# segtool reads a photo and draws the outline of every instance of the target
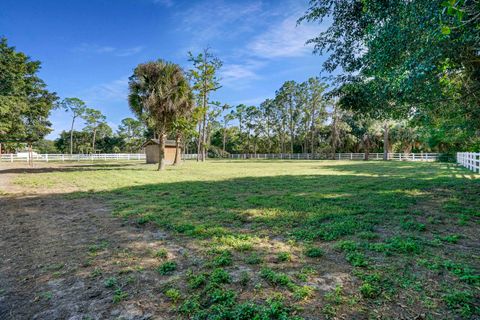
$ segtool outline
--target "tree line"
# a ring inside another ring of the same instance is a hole
[[[132,150],[140,145],[140,141],[149,138],[159,139],[160,169],[164,168],[164,147],[166,138],[175,139],[177,146],[177,164],[180,147],[189,153],[197,153],[199,161],[232,153],[310,153],[420,151],[450,152],[480,149],[480,54],[477,47],[480,42],[480,6],[478,1],[462,1],[426,0],[385,2],[350,0],[340,2],[333,0],[314,0],[297,23],[321,23],[328,18],[331,23],[328,29],[310,40],[315,53],[327,55],[323,70],[329,77],[312,77],[302,82],[287,81],[268,99],[256,106],[236,105],[213,100],[214,92],[222,88],[219,72],[223,62],[207,48],[197,54],[189,53],[190,68],[184,69],[177,64],[159,59],[138,65],[129,79],[129,106],[137,118],[134,130],[128,127],[114,134],[107,128],[104,116],[96,110],[88,108],[77,98],[67,98],[59,102],[57,95],[48,91],[45,84],[37,75],[40,63],[8,46],[5,38],[0,41],[0,142],[38,142],[51,131],[48,115],[53,108],[62,107],[72,113],[72,129],[62,133],[55,145],[64,152],[94,152],[98,150]],[[72,130],[77,118],[85,120],[86,126],[80,133]]]

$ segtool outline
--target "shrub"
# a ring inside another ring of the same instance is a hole
[[[195,289],[198,288],[206,283],[206,276],[203,274],[201,274],[195,275],[192,274],[188,276],[188,284],[191,289]]]
[[[291,284],[292,284],[292,282],[290,278],[286,274],[282,273],[278,273],[269,268],[263,268],[260,273],[261,277],[271,284],[274,285],[278,285],[287,286]]]
[[[368,265],[368,264],[364,255],[364,254],[357,252],[349,252],[346,256],[347,261],[351,263],[353,267],[364,267]]]
[[[324,251],[320,248],[316,247],[310,247],[306,249],[304,253],[306,256],[312,258],[321,257],[324,255]]]
[[[167,261],[159,266],[157,269],[158,272],[162,275],[166,275],[171,273],[176,270],[177,266],[176,262],[172,261]]]
[[[308,298],[312,296],[314,291],[314,290],[312,287],[308,286],[298,286],[294,289],[293,294],[294,298],[297,300],[303,300]]]
[[[364,298],[376,298],[380,293],[380,288],[379,288],[374,284],[368,282],[364,282],[360,287],[360,292]]]
[[[115,291],[113,298],[113,303],[117,303],[121,301],[126,299],[128,297],[128,293],[123,291],[119,288],[118,287]]]
[[[110,288],[117,286],[118,282],[116,278],[114,277],[109,277],[111,278],[106,279],[104,283],[105,287]]]
[[[291,253],[287,252],[279,252],[277,256],[277,261],[282,262],[291,261],[292,259]]]
[[[230,283],[231,279],[231,277],[229,273],[223,269],[222,268],[218,268],[214,270],[213,271],[210,275],[209,279],[211,283],[216,285],[224,283]]]
[[[171,288],[165,291],[165,295],[171,300],[174,302],[176,302],[181,298],[181,294],[179,290],[174,288]]]
[[[246,258],[246,263],[251,265],[260,264],[262,262],[262,258],[257,254],[259,253],[253,253]]]
[[[157,250],[155,253],[155,257],[163,259],[168,257],[168,253],[167,250],[162,248],[162,249]]]
[[[221,267],[228,266],[232,264],[232,254],[231,252],[227,250],[223,250],[217,255],[213,258],[213,265],[217,267]]]

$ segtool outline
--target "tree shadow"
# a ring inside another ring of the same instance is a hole
[[[153,291],[165,310],[172,309],[167,298],[159,294],[171,285],[168,277],[160,277],[155,270],[160,262],[151,256],[148,250],[163,248],[168,251],[168,257],[178,263],[178,268],[172,276],[178,283],[190,271],[211,272],[212,247],[225,246],[235,252],[233,256],[234,264],[224,267],[236,277],[246,270],[252,274],[253,281],[244,289],[234,281],[230,286],[248,299],[247,293],[254,290],[253,284],[263,281],[259,276],[261,268],[266,266],[298,273],[307,264],[316,270],[316,281],[336,273],[348,274],[351,269],[342,252],[330,245],[331,241],[353,239],[361,233],[384,233],[388,228],[388,236],[404,236],[400,224],[403,218],[411,216],[419,203],[430,199],[436,189],[443,188],[445,197],[454,197],[463,191],[459,188],[479,188],[480,180],[454,179],[448,175],[431,176],[420,173],[424,166],[415,165],[412,174],[410,164],[400,165],[396,170],[380,163],[361,163],[344,165],[331,166],[332,174],[323,174],[246,177],[212,181],[186,181],[137,185],[96,192],[80,192],[49,195],[37,195],[26,198],[12,197],[0,197],[1,202],[13,209],[0,235],[2,255],[7,255],[10,248],[21,248],[26,240],[33,246],[28,250],[23,250],[9,261],[0,262],[0,276],[21,279],[33,274],[39,283],[22,283],[23,290],[13,301],[27,300],[29,292],[51,290],[60,297],[75,296],[79,305],[90,313],[101,312],[107,318],[117,306],[97,301],[111,301],[112,290],[105,289],[104,280],[115,276],[131,294],[130,299],[146,299],[148,304]],[[62,263],[62,259],[73,259],[72,271],[60,277],[68,280],[55,287],[53,271],[46,276],[37,269],[42,255],[51,258],[51,263]],[[290,243],[313,243],[327,252],[322,259],[305,258],[301,246]],[[322,292],[317,298],[303,304],[307,317],[318,318],[314,309],[326,292]],[[348,292],[359,293],[354,280],[347,278],[344,282],[332,282],[332,288],[339,284]],[[245,261],[252,250],[264,258],[260,266],[247,266]],[[278,252],[290,250],[298,260],[281,264],[277,261]],[[40,300],[33,304],[36,312],[53,309],[51,302]],[[74,306],[62,299],[54,301],[65,308],[60,315],[68,318]],[[128,221],[122,224],[122,219],[106,219],[104,209],[107,202],[116,215]],[[383,312],[387,315],[395,315],[397,305],[386,303]],[[27,220],[44,214],[43,222],[27,227]],[[433,224],[425,233],[409,231],[409,235],[424,236],[436,232]],[[48,245],[49,251],[35,250],[36,242]],[[17,271],[14,263],[23,257],[25,265]],[[101,280],[91,276],[97,268],[102,270]],[[91,264],[83,266],[80,258],[92,260]],[[44,318],[55,317],[53,313],[43,313]],[[138,281],[129,282],[129,276],[138,277]],[[63,256],[60,252],[70,251],[74,254]],[[396,258],[389,256],[388,262],[393,263]],[[109,245],[102,248],[103,241],[107,241]],[[288,296],[288,289],[273,288],[285,291]],[[110,169],[123,168],[112,165]]]
[[[97,171],[116,170],[120,170],[124,169],[129,170],[145,170],[146,164],[140,163],[108,163],[76,164],[54,163],[53,165],[41,164],[41,166],[33,167],[12,167],[0,168],[0,174],[10,174],[27,173],[31,174],[40,173],[65,172],[88,171]]]

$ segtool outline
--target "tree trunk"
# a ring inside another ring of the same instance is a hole
[[[2,144],[0,141],[0,157],[1,159],[2,151]]]
[[[70,133],[70,153],[72,156],[73,152],[73,132],[75,117],[73,117],[72,122]]]
[[[32,145],[29,141],[28,146],[28,152],[29,166],[32,167],[33,167],[33,156]]]
[[[369,137],[367,135],[364,139],[365,148],[364,153],[365,151],[365,156],[364,160],[367,161],[369,160],[370,141]]]
[[[206,158],[206,134],[207,116],[205,111],[203,122],[202,135],[202,162],[205,162]]]
[[[200,161],[201,155],[201,121],[200,119],[198,126],[198,133],[197,150],[197,162]]]
[[[177,133],[176,138],[176,151],[175,156],[174,165],[180,165],[181,163],[181,157],[180,140],[180,135],[181,134]]]
[[[93,132],[93,140],[92,145],[93,153],[95,153],[95,149],[96,135],[96,127]]]
[[[389,144],[388,137],[389,139],[389,131],[388,124],[386,121],[384,124],[384,151],[383,160],[388,160]]]
[[[165,133],[163,132],[159,132],[159,158],[158,171],[163,170],[164,170],[166,165],[165,160]]]
[[[225,154],[226,142],[226,125],[225,123],[223,130],[223,139],[222,154],[222,158],[224,154]]]

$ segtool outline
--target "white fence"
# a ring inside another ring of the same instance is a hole
[[[33,153],[32,157],[33,161],[41,162],[60,161],[106,161],[121,160],[132,161],[145,160],[146,158],[145,154],[128,154],[124,153],[112,154],[48,154],[39,154]],[[0,158],[1,162],[28,162],[29,158],[28,154],[21,153],[23,154],[2,154]]]
[[[234,159],[275,159],[298,160],[316,160],[331,159],[333,154],[313,154],[308,153],[278,154],[260,154],[230,154],[227,158]],[[411,161],[438,161],[440,154],[436,153],[388,153],[388,160]],[[335,160],[365,160],[365,153],[335,153]],[[383,160],[383,153],[369,153],[368,158],[370,160]]]
[[[77,161],[116,161],[120,160],[127,161],[142,161],[146,160],[146,154],[130,154],[126,153],[104,154],[41,154],[33,153],[32,157],[33,161],[38,162],[52,162]],[[0,159],[1,162],[28,162],[29,158],[28,153],[21,153],[19,154],[1,154]],[[181,156],[185,160],[196,159],[197,155],[195,154],[185,154]]]
[[[474,172],[476,172],[480,173],[480,153],[466,152],[460,152],[458,153],[457,154],[457,163],[465,167]]]

